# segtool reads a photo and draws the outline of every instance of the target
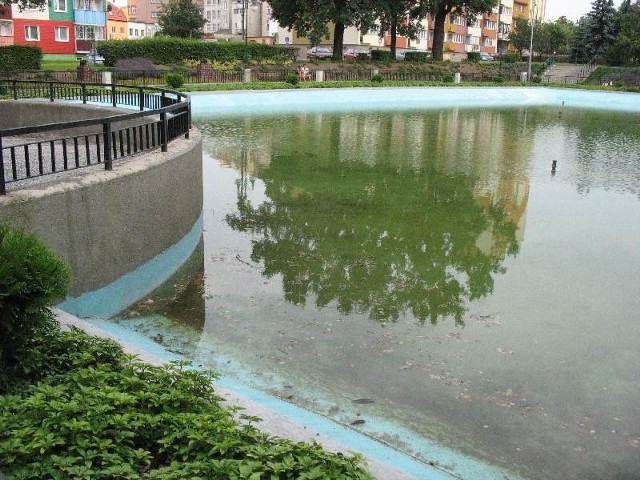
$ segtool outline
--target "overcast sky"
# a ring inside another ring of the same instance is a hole
[[[547,0],[547,4],[546,21],[553,21],[562,16],[566,16],[569,20],[576,21],[582,16],[590,12],[592,0]],[[617,9],[623,0],[614,0],[614,5]]]

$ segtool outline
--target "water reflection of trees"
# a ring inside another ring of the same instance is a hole
[[[495,274],[503,272],[502,261],[506,255],[517,253],[516,226],[507,215],[504,205],[491,203],[483,206],[476,199],[476,179],[461,173],[446,174],[428,166],[418,169],[401,171],[389,163],[372,165],[361,162],[345,162],[330,154],[318,162],[301,159],[296,155],[273,155],[269,167],[260,170],[258,175],[265,184],[268,200],[254,207],[247,198],[244,179],[239,181],[237,212],[226,217],[231,228],[255,235],[251,260],[263,263],[265,276],[282,275],[286,300],[303,305],[312,294],[318,306],[323,307],[335,302],[340,313],[362,312],[379,321],[395,321],[408,314],[423,322],[451,317],[461,325],[467,301],[479,298],[493,291]],[[488,230],[492,234],[492,248],[482,248],[480,239]]]

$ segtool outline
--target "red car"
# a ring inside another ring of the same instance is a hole
[[[366,58],[370,58],[370,54],[369,50],[363,49],[346,49],[343,55],[343,59],[346,60],[352,60]]]

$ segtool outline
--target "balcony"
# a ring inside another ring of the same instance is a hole
[[[92,10],[74,10],[74,21],[76,24],[106,26],[106,12],[102,11]]]

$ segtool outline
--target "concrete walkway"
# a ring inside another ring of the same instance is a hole
[[[556,63],[544,71],[543,76],[545,82],[550,83],[575,84],[583,82],[591,73],[595,67],[583,64]]]

